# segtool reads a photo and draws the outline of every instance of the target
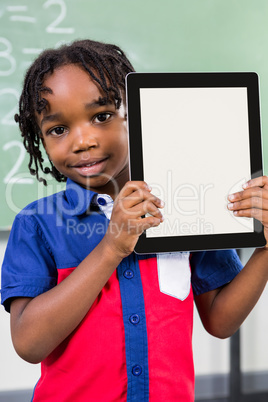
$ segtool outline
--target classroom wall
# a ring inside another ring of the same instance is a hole
[[[23,75],[27,66],[41,48],[58,45],[62,41],[85,37],[117,43],[126,50],[137,71],[256,71],[260,78],[260,86],[264,159],[264,167],[267,174],[268,136],[267,138],[268,122],[266,110],[268,106],[268,54],[267,50],[268,36],[267,24],[268,16],[268,0],[166,0],[166,2],[151,0],[102,0],[101,7],[99,0],[23,0],[1,0],[0,9],[0,37],[9,41],[20,60],[17,64],[17,69],[8,77],[2,75],[3,81],[0,91],[4,89],[7,81],[8,87],[17,92],[11,92],[11,101],[14,102],[14,94],[19,91]],[[267,337],[268,327],[267,307],[268,299],[268,291],[266,290],[257,306],[242,327],[242,368],[244,372],[268,373]],[[9,327],[9,315],[0,307],[0,391],[32,388],[39,376],[39,367],[22,361],[15,353],[11,343]],[[196,313],[195,317],[193,342],[197,376],[229,373],[229,340],[220,340],[213,338],[205,332]],[[17,130],[7,115],[14,105],[10,105],[3,115],[6,99],[1,91],[0,104],[0,149],[0,174],[1,184],[17,160],[13,161],[10,154],[3,154],[3,146],[12,138],[18,139]],[[0,41],[0,73],[8,68],[3,62],[12,60],[5,41]],[[8,236],[6,228],[0,234],[0,263],[2,259]],[[35,198],[36,192],[25,187],[25,194]],[[243,259],[246,261],[251,251],[243,251]],[[1,208],[5,201],[1,190]],[[21,167],[26,171],[26,160]],[[21,11],[13,11],[19,6]],[[21,187],[16,193],[20,194]]]

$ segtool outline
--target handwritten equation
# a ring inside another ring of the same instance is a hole
[[[1,181],[5,184],[9,183],[24,184],[34,184],[35,180],[22,168],[25,162],[26,152],[22,143],[19,139],[17,126],[14,121],[14,115],[17,111],[20,90],[21,82],[16,84],[16,74],[21,75],[21,71],[26,69],[31,63],[33,57],[37,57],[44,48],[37,45],[34,36],[30,42],[21,47],[15,49],[16,41],[16,36],[4,35],[6,29],[1,29],[0,38],[0,122],[1,132],[5,134],[3,144],[3,135],[0,139],[0,144],[4,159],[12,161],[12,164],[3,176],[1,171]],[[36,8],[30,5],[30,1],[25,1],[26,4],[21,4],[17,1],[12,4],[8,0],[5,5],[0,6],[0,24],[8,28],[7,31],[12,32],[14,28],[23,35],[27,32],[42,29],[42,35],[48,38],[53,36],[55,47],[68,41],[68,35],[71,40],[75,32],[75,28],[66,23],[67,11],[66,1],[62,0],[47,0],[38,6],[42,13],[36,13]],[[40,14],[46,22],[46,26],[41,26],[40,19]],[[14,163],[14,153],[17,157]]]

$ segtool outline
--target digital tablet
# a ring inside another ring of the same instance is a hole
[[[227,195],[242,190],[242,185],[248,180],[262,175],[262,159],[258,79],[257,73],[247,72],[231,73],[129,73],[126,79],[129,137],[130,172],[132,180],[145,180],[152,188],[152,193],[164,201],[166,205],[162,211],[165,219],[159,226],[146,230],[140,237],[135,249],[136,253],[152,253],[257,247],[265,246],[265,240],[261,223],[252,218],[235,217],[227,208]]]

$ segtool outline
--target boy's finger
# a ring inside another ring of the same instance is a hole
[[[129,196],[125,197],[123,202],[125,208],[130,208],[143,202],[150,202],[157,206],[159,208],[163,208],[164,206],[164,202],[146,190],[142,190],[140,189],[130,194]]]
[[[161,211],[157,208],[155,204],[149,201],[144,201],[144,202],[134,207],[133,209],[134,211],[135,209],[140,217],[145,215],[150,214],[150,215],[158,218],[162,221],[164,220]]]
[[[251,208],[255,208],[264,210],[268,210],[268,200],[258,197],[253,197],[245,200],[235,202],[227,204],[228,209],[233,211],[240,210],[250,209]]]
[[[119,195],[120,198],[124,198],[128,196],[134,192],[140,190],[147,190],[149,193],[151,190],[151,188],[146,182],[142,181],[128,181],[124,186],[120,192]]]
[[[233,212],[235,216],[239,217],[243,217],[254,218],[260,221],[261,222],[263,222],[264,215],[263,210],[255,208],[250,208],[252,209],[247,209],[235,211]]]
[[[241,200],[250,198],[255,197],[261,198],[268,199],[268,190],[264,188],[258,187],[251,187],[239,192],[232,194],[231,193],[228,197],[228,200],[232,202],[239,201]]]
[[[261,176],[256,178],[255,178],[248,181],[242,186],[245,190],[246,189],[253,187],[264,187],[268,188],[268,177],[266,176]]]
[[[119,204],[119,208],[120,206],[122,212],[128,217],[132,219],[137,219],[142,217],[147,214],[153,215],[153,216],[157,217],[163,221],[163,216],[155,202],[153,202],[150,200],[144,200],[144,201],[137,203],[134,204],[130,206],[126,206],[126,202],[122,202]]]
[[[139,223],[140,234],[146,230],[152,227],[160,226],[161,220],[157,218],[152,216],[149,216],[139,220],[138,225]]]

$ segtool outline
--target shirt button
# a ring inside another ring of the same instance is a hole
[[[139,323],[140,322],[140,318],[138,314],[135,314],[131,315],[129,319],[132,324],[134,324],[134,325]]]
[[[105,203],[107,203],[105,199],[101,197],[99,197],[98,200],[99,205],[103,206],[107,204]]]
[[[134,272],[132,270],[128,269],[129,270],[125,270],[123,274],[126,279],[132,279],[134,276]]]
[[[132,374],[135,376],[140,376],[142,373],[142,367],[140,365],[136,365],[134,366],[133,366],[132,370]]]

